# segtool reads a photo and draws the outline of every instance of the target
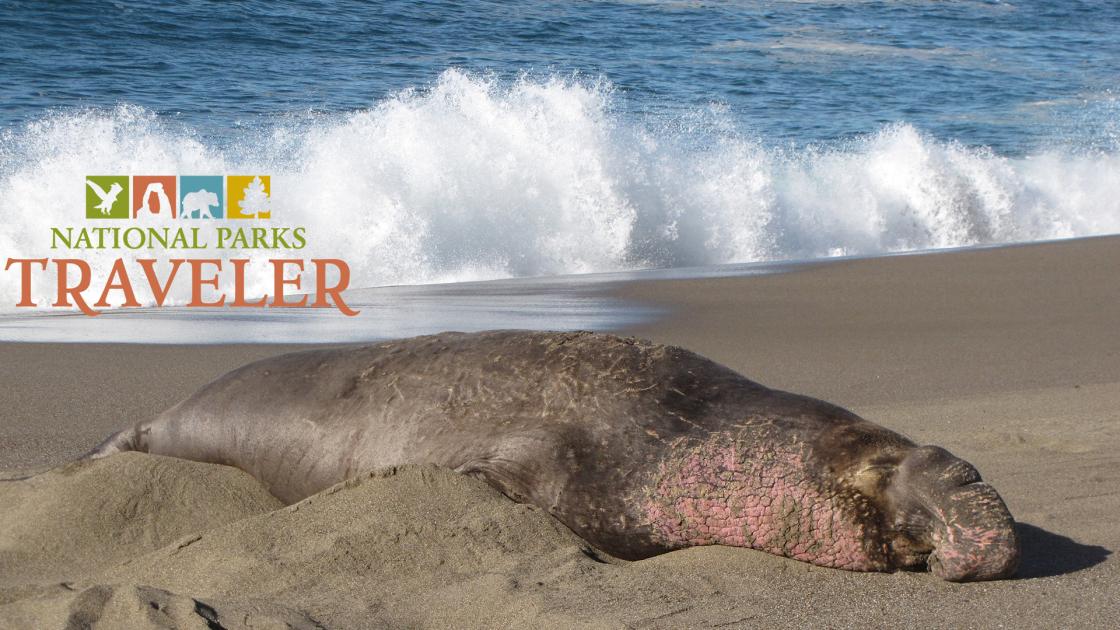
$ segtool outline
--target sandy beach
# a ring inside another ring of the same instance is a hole
[[[924,573],[862,574],[821,568],[748,550],[716,547],[690,549],[632,563],[596,553],[539,508],[514,503],[476,480],[430,467],[406,467],[369,474],[286,508],[239,470],[137,454],[117,456],[89,464],[67,465],[111,432],[156,414],[228,369],[293,347],[30,344],[0,344],[0,478],[59,467],[26,480],[0,483],[0,628],[131,627],[316,628],[421,627],[1107,627],[1120,615],[1120,410],[1120,238],[1105,237],[1021,246],[827,262],[769,276],[635,282],[618,290],[625,299],[669,308],[669,317],[621,332],[686,347],[769,386],[827,399],[921,443],[941,445],[970,462],[998,489],[1020,524],[1024,560],[1016,580],[952,585]]]

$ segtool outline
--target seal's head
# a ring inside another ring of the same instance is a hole
[[[993,487],[983,481],[973,465],[936,446],[921,446],[908,451],[884,479],[884,497],[887,503],[888,528],[893,531],[892,548],[897,566],[912,566],[924,560],[935,575],[949,581],[975,581],[1000,579],[1012,576],[1018,567],[1020,552],[1014,521],[1005,504]]]
[[[976,581],[1009,577],[1017,569],[1019,553],[1014,521],[995,489],[981,481],[974,467],[936,446],[917,447],[897,436],[886,438],[851,425],[842,442],[832,442],[827,456],[803,445],[770,440],[741,442],[717,434],[701,444],[676,444],[660,467],[654,486],[644,490],[645,515],[659,541],[675,547],[715,544],[748,547],[828,567],[862,571],[885,571],[928,566],[936,576],[952,581]]]

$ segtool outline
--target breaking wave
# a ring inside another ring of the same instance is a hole
[[[1037,240],[1120,232],[1120,152],[1053,149],[1015,158],[932,138],[906,123],[886,126],[872,134],[818,147],[777,148],[735,122],[717,106],[667,119],[625,112],[611,84],[566,76],[511,82],[448,69],[428,88],[405,91],[357,113],[262,119],[217,142],[136,107],[52,113],[0,135],[0,250],[6,258],[60,256],[50,250],[49,227],[84,225],[84,176],[103,173],[271,173],[274,224],[306,226],[308,245],[298,256],[344,258],[353,269],[352,287],[813,258]],[[18,272],[0,274],[1,303],[14,304],[18,290]],[[102,276],[121,251],[82,252]],[[277,252],[227,252],[263,261]],[[267,287],[268,278],[255,276],[251,287]],[[154,252],[140,250],[122,255],[149,258]],[[36,295],[50,296],[50,285],[39,285]]]

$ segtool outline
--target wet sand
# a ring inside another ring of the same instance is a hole
[[[514,504],[476,481],[429,467],[388,471],[280,510],[240,471],[134,454],[54,471],[26,481],[0,483],[0,627],[62,627],[76,619],[99,620],[108,627],[152,627],[166,619],[184,626],[213,618],[230,628],[272,623],[298,627],[444,626],[729,627],[769,626],[1103,627],[1120,618],[1120,490],[1120,239],[1111,237],[1016,247],[826,263],[773,276],[636,282],[619,288],[621,297],[670,308],[670,317],[625,332],[688,347],[773,387],[819,396],[924,443],[940,444],[969,461],[998,489],[1021,524],[1024,558],[1018,580],[957,586],[920,573],[860,574],[824,569],[743,549],[702,547],[631,564],[596,555],[539,509]],[[0,471],[39,469],[69,462],[114,430],[156,413],[221,373],[250,360],[291,349],[279,346],[194,346],[2,344],[0,353]]]

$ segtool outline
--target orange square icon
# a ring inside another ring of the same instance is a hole
[[[177,179],[175,175],[159,176],[141,176],[137,175],[132,177],[132,211],[134,219],[149,215],[167,216],[173,219],[177,218]]]

